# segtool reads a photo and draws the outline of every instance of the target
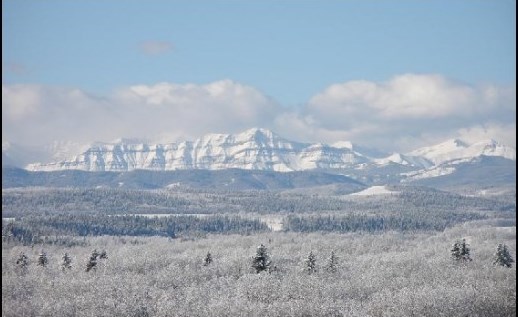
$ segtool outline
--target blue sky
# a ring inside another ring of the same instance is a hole
[[[328,129],[323,117],[311,112],[315,98],[334,85],[361,80],[387,86],[398,76],[409,74],[436,76],[459,87],[463,85],[477,91],[482,84],[509,90],[516,82],[516,2],[508,0],[486,1],[468,0],[446,1],[136,1],[67,1],[3,0],[2,5],[2,84],[6,89],[23,85],[37,85],[41,89],[78,89],[89,96],[113,101],[115,92],[139,85],[153,86],[159,83],[207,85],[224,80],[255,89],[285,111],[292,109],[296,114],[271,115],[270,127],[292,124],[300,126],[318,120],[311,135],[304,135],[306,139],[320,139],[331,142],[344,137],[354,137],[351,124]],[[477,122],[471,117],[463,127],[460,122],[450,128],[451,132],[474,127],[514,126],[512,121],[502,121],[503,114],[487,122]],[[434,139],[431,132],[409,131],[412,140],[401,140],[401,144]],[[209,131],[200,130],[170,133],[189,137]],[[285,133],[295,138],[301,134],[294,128]],[[249,124],[265,124],[260,119]],[[221,131],[225,123],[213,127]],[[510,101],[515,104],[514,89]],[[342,99],[336,107],[345,105]]]

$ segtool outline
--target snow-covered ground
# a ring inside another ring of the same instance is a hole
[[[202,218],[211,216],[213,214],[125,214],[125,215],[146,217],[151,218],[172,217],[191,216]]]
[[[397,193],[397,192],[389,190],[386,186],[372,186],[362,191],[350,194],[352,196],[364,196],[379,195],[392,194]]]
[[[281,231],[283,228],[283,221],[284,217],[280,216],[272,215],[259,215],[259,220],[264,223],[273,231]]]

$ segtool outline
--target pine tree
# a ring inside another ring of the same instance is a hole
[[[504,244],[498,244],[496,253],[495,254],[495,258],[493,264],[503,266],[509,268],[511,267],[514,261],[506,245]]]
[[[16,264],[23,270],[21,271],[26,271],[27,268],[29,263],[28,258],[23,252],[22,252],[16,262]]]
[[[311,251],[308,256],[304,262],[305,262],[304,270],[309,274],[315,273],[317,269],[316,268],[316,257]]]
[[[99,255],[99,259],[108,259],[107,253],[106,250],[103,250]]]
[[[465,239],[463,239],[460,245],[460,252],[462,261],[465,262],[472,261],[471,257],[470,256],[470,248],[469,248],[467,243],[466,243]]]
[[[97,258],[99,255],[99,253],[94,249],[91,255],[90,256],[86,266],[86,272],[88,272],[92,269],[94,269],[95,271],[97,264]]]
[[[94,249],[91,254],[91,257],[94,257],[96,260],[98,256],[99,258],[99,254],[100,255],[96,249]]]
[[[256,273],[259,273],[263,271],[268,270],[271,264],[267,250],[265,246],[261,244],[257,249],[256,254],[253,258],[252,262],[252,266],[256,271]]]
[[[461,259],[460,244],[457,240],[453,245],[451,250],[451,256],[455,261],[459,261]]]
[[[331,273],[335,273],[337,270],[338,259],[335,254],[334,251],[332,251],[327,264],[326,267],[326,271],[330,272]]]
[[[38,257],[37,265],[39,266],[46,267],[48,260],[45,252],[42,250]]]
[[[470,248],[467,246],[470,246],[466,243],[465,239],[461,239],[463,240],[455,242],[451,250],[451,255],[454,260],[457,261],[467,262],[472,260],[470,256]]]
[[[208,252],[204,260],[204,266],[207,266],[212,263],[213,260],[210,252]]]
[[[61,270],[66,271],[67,269],[71,269],[71,264],[72,260],[69,256],[68,253],[65,253],[62,258]]]

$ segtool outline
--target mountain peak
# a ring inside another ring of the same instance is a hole
[[[467,144],[461,140],[459,139],[453,139],[451,140],[450,140],[455,146],[460,147],[466,147],[469,145]]]
[[[242,133],[240,133],[240,135],[244,135],[256,137],[264,137],[271,138],[274,136],[276,136],[277,135],[270,130],[262,128],[252,128],[247,130]]]
[[[451,139],[449,139],[447,140],[432,146],[433,148],[440,149],[438,148],[445,149],[451,149],[464,148],[469,146],[467,143],[459,139],[455,138]]]
[[[270,130],[262,128],[253,128],[245,131],[241,133],[234,135],[235,139],[244,142],[252,142],[262,146],[275,147],[279,146],[283,147],[283,144],[291,143],[295,143],[284,139],[276,134]]]
[[[348,141],[337,141],[339,142],[332,143],[331,146],[337,148],[346,148],[352,150],[354,146],[352,142]]]
[[[408,153],[408,155],[415,156],[423,156],[427,157],[440,155],[468,147],[468,145],[464,142],[459,139],[450,139],[443,142],[430,146],[423,147]]]

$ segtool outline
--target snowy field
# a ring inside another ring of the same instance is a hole
[[[281,231],[283,228],[284,217],[283,216],[275,215],[261,215],[256,218],[265,223],[268,227],[271,230],[275,232],[277,231]]]
[[[369,196],[380,195],[395,194],[398,192],[389,190],[386,186],[372,186],[368,188],[359,192],[353,193],[349,195],[351,196]]]

